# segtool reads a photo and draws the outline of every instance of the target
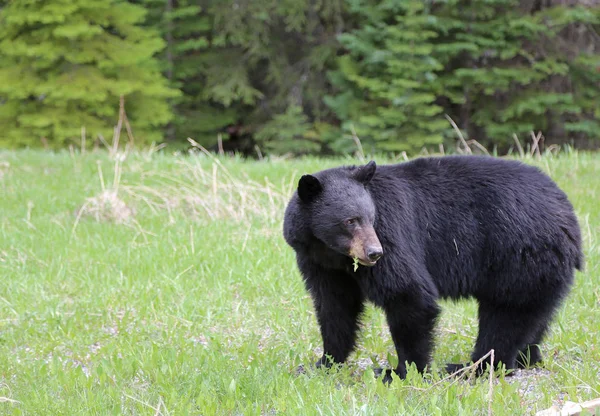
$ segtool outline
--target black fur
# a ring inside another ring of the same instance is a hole
[[[489,157],[452,156],[436,158],[421,158],[406,163],[376,167],[374,161],[363,167],[341,167],[322,171],[300,181],[299,193],[294,194],[286,210],[284,224],[284,237],[296,253],[298,266],[313,301],[323,341],[324,353],[317,366],[344,362],[354,347],[364,302],[368,300],[384,310],[398,355],[397,375],[406,377],[406,362],[414,362],[420,372],[428,365],[433,346],[434,325],[440,310],[436,301],[440,298],[456,299],[474,297],[479,302],[479,333],[471,359],[476,361],[494,348],[496,364],[499,360],[509,369],[525,365],[523,355],[531,365],[541,360],[540,343],[557,308],[572,286],[575,269],[581,269],[583,261],[580,231],[572,206],[565,195],[552,180],[536,168],[518,162]],[[373,267],[360,266],[355,273],[348,249],[370,227],[375,230],[384,254]]]

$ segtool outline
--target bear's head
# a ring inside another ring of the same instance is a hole
[[[307,210],[311,234],[335,252],[357,260],[361,264],[365,266],[373,266],[383,254],[383,249],[374,228],[376,212],[375,205],[369,192],[367,186],[375,174],[376,163],[372,161],[365,165],[358,167],[333,169],[322,171],[314,175],[303,175],[299,181],[297,192],[301,205]]]

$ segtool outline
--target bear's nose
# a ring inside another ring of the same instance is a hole
[[[369,247],[366,254],[370,261],[375,262],[382,257],[383,253],[382,248],[380,247]]]

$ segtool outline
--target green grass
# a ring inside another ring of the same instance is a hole
[[[560,400],[583,401],[599,396],[600,360],[600,155],[574,152],[527,161],[543,167],[568,194],[580,219],[585,243],[586,265],[543,346],[546,371],[527,371],[517,378],[498,378],[490,388],[489,379],[467,382],[441,381],[438,373],[423,379],[411,369],[408,379],[387,387],[373,377],[371,360],[383,362],[396,355],[381,311],[368,307],[357,350],[344,368],[328,373],[313,370],[297,376],[296,366],[312,364],[318,357],[321,340],[312,307],[297,270],[293,253],[280,236],[284,206],[300,174],[349,162],[341,159],[257,162],[141,153],[129,155],[117,168],[119,187],[114,189],[115,162],[105,154],[77,154],[25,151],[0,152],[0,414],[47,414],[228,414],[403,414],[464,415],[489,414],[524,414],[545,408]],[[438,330],[434,369],[447,362],[468,359],[477,329],[474,302],[443,303],[444,311]]]

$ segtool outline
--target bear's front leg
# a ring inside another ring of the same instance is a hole
[[[316,363],[317,367],[325,366],[329,368],[334,363],[343,363],[354,349],[359,322],[359,316],[364,308],[364,297],[356,282],[349,276],[342,272],[325,271],[313,269],[311,274],[304,274],[307,288],[312,297],[323,342],[323,355]]]
[[[417,295],[411,294],[396,297],[385,306],[385,310],[390,332],[396,348],[398,359],[398,367],[394,370],[401,379],[407,378],[406,362],[415,364],[419,372],[423,372],[429,363],[433,344],[433,332],[436,320],[440,310],[434,300],[426,300]],[[384,382],[391,382],[391,374],[389,369],[383,379]]]

